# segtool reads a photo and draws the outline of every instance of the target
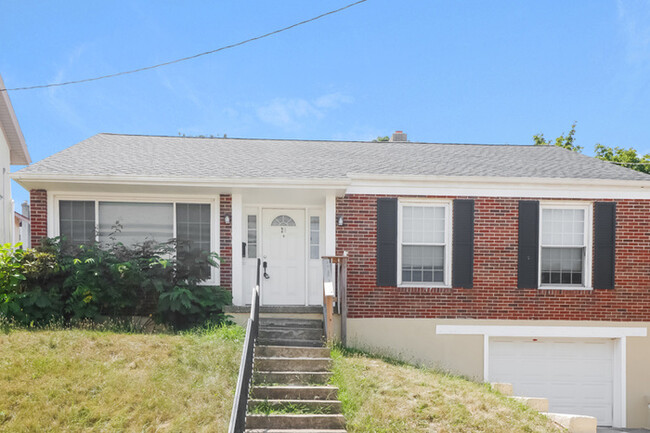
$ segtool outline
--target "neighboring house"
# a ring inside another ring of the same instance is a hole
[[[7,91],[0,91],[0,207],[0,244],[9,243],[14,243],[14,205],[11,194],[11,184],[9,176],[10,172],[10,165],[26,165],[31,162],[24,138],[16,117]],[[5,85],[0,75],[0,89],[4,89]]]
[[[22,213],[14,212],[14,228],[13,239],[14,243],[22,243],[21,248],[31,248],[31,223],[29,211],[29,204],[25,201],[22,205]]]
[[[263,305],[322,305],[321,256],[348,253],[348,342],[436,366],[482,380],[513,382],[516,394],[549,397],[552,411],[595,415],[602,425],[637,427],[648,426],[650,381],[650,176],[552,146],[438,144],[407,142],[404,134],[396,134],[391,142],[357,142],[199,138],[99,134],[15,173],[14,180],[31,191],[33,245],[44,237],[62,235],[79,242],[107,236],[116,220],[125,226],[119,240],[186,238],[220,253],[225,261],[210,281],[232,289],[234,305],[246,305],[253,287],[256,257],[268,262],[261,293]]]

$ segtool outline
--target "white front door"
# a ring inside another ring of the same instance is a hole
[[[550,412],[588,415],[596,417],[599,425],[612,425],[613,405],[613,371],[614,345],[612,340],[588,339],[583,340],[569,339],[493,338],[489,344],[489,381],[512,383],[515,396],[548,397]]]
[[[269,278],[262,278],[261,299],[263,305],[305,305],[306,284],[305,273],[306,256],[305,219],[305,211],[298,209],[262,209],[262,233],[263,237],[262,248],[262,261],[267,263],[266,272]]]

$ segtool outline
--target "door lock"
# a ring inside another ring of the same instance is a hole
[[[265,271],[267,271],[267,267],[268,265],[266,261],[264,261],[262,265],[264,270],[263,275],[265,279],[269,279],[270,277],[268,273]]]

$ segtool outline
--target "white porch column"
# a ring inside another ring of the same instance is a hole
[[[333,192],[326,196],[325,223],[325,255],[330,256],[336,255],[336,196]]]
[[[243,287],[242,278],[243,272],[242,249],[242,194],[232,194],[231,199],[231,218],[232,260],[232,292],[234,305],[244,305],[243,294]]]

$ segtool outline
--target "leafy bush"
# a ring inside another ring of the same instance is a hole
[[[58,238],[46,239],[38,250],[23,250],[8,244],[0,247],[0,314],[21,324],[40,324],[59,319],[69,323],[86,319],[96,320],[101,316],[115,317],[155,313],[158,320],[179,327],[189,327],[208,320],[218,322],[223,320],[222,308],[231,302],[230,292],[219,287],[203,285],[209,266],[219,266],[219,257],[214,253],[196,252],[174,241],[159,243],[149,241],[133,246],[126,246],[120,243],[105,245],[94,243],[86,245],[71,245]],[[176,255],[177,250],[184,252]]]

